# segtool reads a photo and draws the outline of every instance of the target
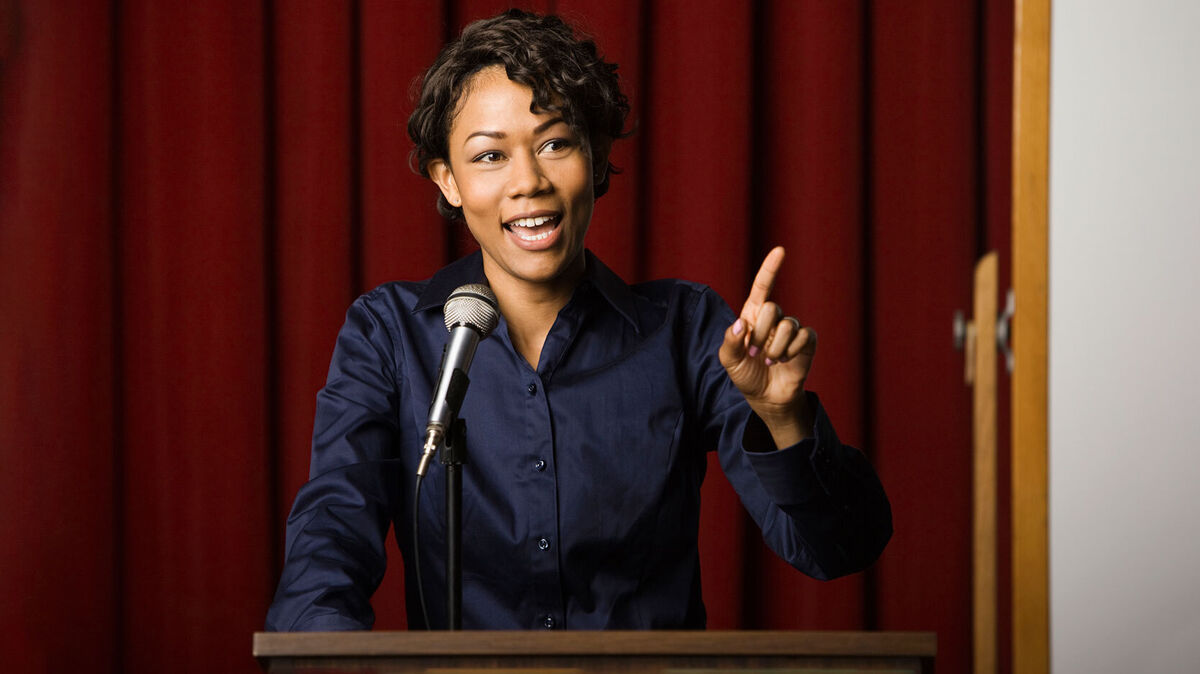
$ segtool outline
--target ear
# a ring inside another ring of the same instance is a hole
[[[462,199],[449,163],[444,160],[438,159],[430,162],[428,169],[431,178],[438,186],[446,200],[454,207],[462,207]]]

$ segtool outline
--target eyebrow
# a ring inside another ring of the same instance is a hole
[[[505,133],[501,131],[487,130],[480,130],[471,133],[464,139],[464,143],[474,137],[480,136],[498,139],[502,139],[506,137]],[[557,124],[566,122],[561,116],[553,118],[542,123],[533,129],[533,134],[536,135]]]

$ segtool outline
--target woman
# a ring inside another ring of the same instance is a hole
[[[383,577],[387,526],[394,521],[406,563],[410,624],[419,625],[409,518],[411,476],[419,460],[424,423],[445,336],[441,308],[451,290],[465,283],[486,282],[496,294],[502,319],[490,338],[479,343],[463,408],[471,460],[464,471],[463,627],[468,628],[682,628],[705,626],[697,548],[700,490],[708,451],[718,451],[723,469],[772,548],[796,568],[821,579],[858,571],[876,558],[891,534],[890,507],[872,468],[858,450],[840,445],[815,395],[803,388],[816,349],[816,335],[768,299],[784,255],[778,247],[767,256],[738,317],[705,286],[672,280],[628,286],[583,247],[595,200],[610,184],[610,144],[623,134],[627,108],[614,68],[558,19],[513,11],[468,26],[431,66],[409,125],[420,170],[439,187],[439,211],[465,222],[481,248],[422,283],[387,283],[356,301],[338,338],[327,384],[318,397],[310,480],[297,497],[289,522],[286,563],[267,627],[278,630],[364,629],[374,620],[368,599]],[[421,552],[426,594],[443,597],[440,470],[432,470],[422,494]],[[446,624],[439,601],[430,603],[432,626]]]

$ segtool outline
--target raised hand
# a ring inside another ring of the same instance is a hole
[[[724,341],[719,351],[719,358],[732,381],[745,397],[752,409],[766,424],[778,448],[787,447],[811,435],[813,419],[803,391],[816,349],[817,335],[811,328],[803,327],[797,318],[785,315],[781,308],[769,299],[786,254],[782,247],[774,247],[763,261],[738,318],[726,331]]]

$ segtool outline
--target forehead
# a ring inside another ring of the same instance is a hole
[[[548,119],[551,113],[543,111],[535,114],[529,110],[533,100],[533,92],[528,86],[509,80],[502,66],[497,65],[485,68],[474,74],[465,87],[450,128],[450,137],[464,136],[479,130],[498,131],[515,131],[527,126],[534,127]]]

